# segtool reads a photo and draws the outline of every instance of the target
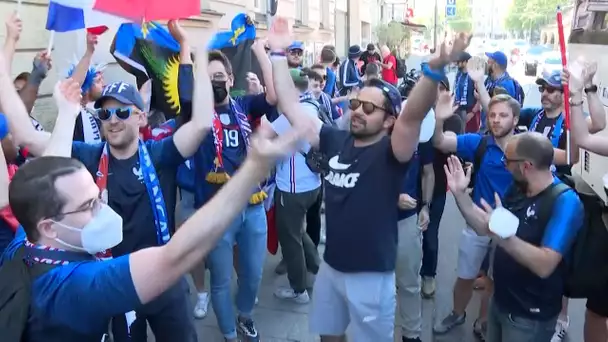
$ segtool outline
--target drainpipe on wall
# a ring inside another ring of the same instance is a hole
[[[345,50],[348,52],[349,47],[352,45],[350,32],[351,32],[350,24],[351,10],[351,1],[353,0],[346,0],[346,17],[345,21],[346,25],[346,37],[347,37],[346,41],[348,42]]]

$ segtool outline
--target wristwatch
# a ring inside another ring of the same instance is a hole
[[[422,207],[420,208],[426,208],[430,210],[430,204],[427,202],[422,202]]]
[[[590,85],[592,86],[585,87],[584,91],[586,92],[584,93],[597,93],[598,89],[597,85]]]

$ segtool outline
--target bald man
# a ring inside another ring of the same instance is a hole
[[[550,341],[563,302],[565,268],[558,267],[564,255],[568,253],[575,238],[583,223],[584,210],[577,194],[554,176],[550,169],[553,162],[553,145],[545,136],[535,132],[527,132],[510,137],[506,148],[503,161],[507,169],[513,174],[514,182],[502,200],[503,207],[518,218],[518,226],[514,227],[515,235],[504,238],[495,238],[497,242],[493,265],[494,291],[489,313],[486,339],[493,342],[526,341]],[[448,174],[449,186],[466,221],[480,235],[491,235],[487,220],[494,210],[486,205],[486,215],[480,214],[461,184],[456,184],[451,176],[462,175],[461,166],[452,156],[448,162]],[[550,212],[544,212],[542,208],[551,208]]]

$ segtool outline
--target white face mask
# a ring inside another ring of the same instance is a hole
[[[63,228],[81,233],[81,241],[82,247],[72,245],[60,239],[56,238],[55,240],[63,245],[72,249],[83,251],[93,255],[97,253],[105,251],[119,244],[123,238],[123,231],[122,226],[123,222],[122,217],[105,204],[101,203],[99,210],[92,220],[81,229],[72,227],[60,222],[54,222]]]

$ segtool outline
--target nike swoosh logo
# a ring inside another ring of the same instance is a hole
[[[340,158],[336,155],[329,160],[329,165],[332,169],[337,170],[345,170],[349,168],[350,166],[350,164],[343,164],[338,161],[338,158]]]

